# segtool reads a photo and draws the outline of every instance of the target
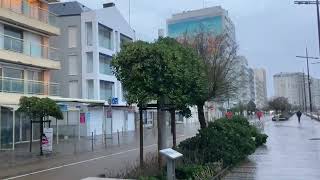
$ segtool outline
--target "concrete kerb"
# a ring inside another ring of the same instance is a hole
[[[90,178],[81,179],[84,180],[117,180],[113,178],[102,178],[88,177]],[[116,179],[118,180],[129,180],[131,179]]]
[[[227,167],[223,169],[222,169],[217,175],[212,178],[212,180],[221,180],[224,176],[225,178],[225,176],[228,172],[230,168],[231,167]]]
[[[90,178],[81,179],[84,180],[131,180],[129,179],[121,179],[107,178],[100,178],[92,177],[88,177]]]

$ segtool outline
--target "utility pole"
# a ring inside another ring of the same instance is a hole
[[[127,0],[129,1],[129,24],[131,27],[131,0]]]
[[[318,46],[319,50],[319,56],[320,54],[320,19],[319,4],[319,0],[315,0],[317,1],[294,1],[295,4],[302,5],[316,5],[317,13],[317,18],[318,34],[318,40],[319,46],[318,44],[319,48]]]
[[[304,102],[304,107],[306,113],[307,111],[307,100],[306,93],[305,78],[305,74],[303,69],[303,88]]]
[[[320,59],[317,57],[310,57],[308,54],[308,50],[306,47],[306,56],[295,56],[298,58],[302,58],[307,60],[307,68],[308,82],[309,96],[310,110],[311,114],[313,110],[312,105],[312,99],[311,95],[312,97],[311,90],[311,81],[310,77],[309,64],[309,59]]]

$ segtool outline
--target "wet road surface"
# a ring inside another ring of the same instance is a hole
[[[139,136],[135,136],[134,138],[124,136],[122,140],[126,143],[113,147],[108,147],[108,149],[101,149],[97,151],[89,153],[83,153],[66,156],[56,156],[56,158],[46,159],[37,159],[28,164],[23,164],[9,167],[3,166],[0,165],[0,178],[31,180],[43,179],[48,180],[77,180],[89,177],[96,177],[106,172],[106,171],[117,172],[122,170],[138,162],[137,160],[139,156]],[[185,125],[181,124],[177,124],[177,141],[179,142],[187,138],[195,135],[199,127],[198,123],[194,124],[189,124]],[[157,152],[157,138],[152,130],[145,130],[144,149],[145,154]],[[171,144],[172,140],[170,136],[168,136],[168,143]],[[6,164],[3,160],[2,164]]]
[[[287,121],[279,122],[272,122],[270,118],[265,121],[265,133],[269,136],[267,144],[259,149],[245,161],[235,168],[233,168],[229,174],[223,179],[228,180],[279,180],[320,180],[320,121],[312,120],[309,117],[303,116],[300,125],[295,115]]]

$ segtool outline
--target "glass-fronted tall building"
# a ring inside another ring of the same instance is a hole
[[[201,30],[202,31],[210,32],[214,35],[219,35],[223,33],[228,33],[231,39],[235,40],[235,27],[233,23],[230,19],[227,11],[220,6],[211,7],[202,9],[189,11],[185,11],[181,13],[173,14],[171,18],[167,20],[167,36],[174,38],[178,38],[182,36],[187,33],[189,35],[195,34]]]

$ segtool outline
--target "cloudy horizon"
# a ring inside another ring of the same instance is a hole
[[[221,6],[228,11],[230,17],[235,24],[237,41],[239,46],[239,55],[245,56],[248,60],[250,68],[265,68],[267,72],[267,77],[268,97],[274,96],[273,83],[273,75],[282,72],[300,72],[307,69],[304,61],[295,57],[297,55],[304,55],[306,46],[308,46],[310,56],[319,56],[316,16],[316,9],[314,5],[295,5],[293,0],[258,0],[243,0],[239,1],[229,0],[212,0],[205,3],[206,7],[215,6]],[[146,41],[151,41],[157,38],[158,29],[162,28],[166,29],[166,19],[170,18],[172,14],[184,11],[203,8],[203,1],[195,0],[141,0],[131,1],[131,25],[136,32],[137,38]],[[113,0],[124,17],[129,20],[129,0]],[[80,0],[78,1],[92,9],[102,8],[102,4],[110,1],[102,0]],[[319,65],[311,65],[310,73],[313,77],[320,78]]]

